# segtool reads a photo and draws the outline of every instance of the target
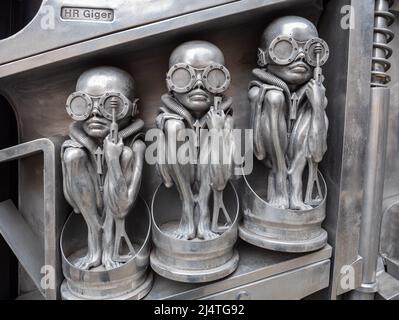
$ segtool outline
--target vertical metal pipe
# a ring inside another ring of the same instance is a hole
[[[361,225],[359,253],[363,258],[364,263],[363,265],[362,284],[360,288],[353,293],[353,298],[358,299],[367,300],[374,299],[375,292],[377,291],[376,275],[382,214],[382,207],[384,180],[386,150],[387,138],[388,115],[390,91],[388,88],[378,87],[373,87],[371,93],[371,108],[370,121],[366,168],[362,220]]]
[[[388,130],[390,89],[386,86],[390,79],[386,72],[391,67],[388,58],[392,55],[392,50],[388,47],[388,43],[392,40],[393,34],[388,28],[389,24],[393,21],[393,15],[388,12],[390,5],[389,0],[376,0],[375,13],[374,41],[371,92],[371,104],[367,153],[366,160],[363,208],[360,237],[359,254],[363,257],[364,265],[363,263],[362,286],[352,293],[350,299],[356,299],[369,300],[374,299],[377,289],[376,275],[382,215],[382,209],[387,141]]]

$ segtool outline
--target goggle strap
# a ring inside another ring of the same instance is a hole
[[[137,111],[138,108],[137,108],[139,100],[140,100],[139,98],[135,98],[132,103],[132,110],[131,114],[133,118],[138,112],[137,113],[138,109]]]
[[[259,66],[263,67],[267,65],[266,55],[265,51],[260,48],[258,48],[258,62]]]

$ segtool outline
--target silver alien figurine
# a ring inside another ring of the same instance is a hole
[[[229,227],[232,222],[223,204],[223,192],[233,172],[232,161],[221,161],[222,153],[201,134],[203,129],[214,130],[221,133],[221,144],[225,154],[232,156],[234,145],[232,136],[233,122],[231,107],[233,100],[222,95],[228,88],[231,80],[229,72],[225,66],[224,56],[220,49],[211,43],[203,41],[191,41],[178,46],[172,53],[169,61],[170,69],[167,75],[167,85],[170,92],[162,96],[162,103],[161,112],[157,118],[157,125],[161,130],[161,134],[166,142],[165,149],[168,159],[165,164],[159,164],[158,169],[165,185],[169,188],[174,184],[178,189],[182,203],[182,215],[180,224],[174,235],[177,239],[190,240],[196,239],[207,240],[214,239]],[[195,159],[190,163],[180,163],[178,155],[178,148],[185,142],[175,138],[185,129],[191,130],[194,134],[194,143],[190,144]],[[214,203],[212,222],[210,216],[209,199],[212,192]],[[220,210],[222,210],[226,224],[220,227],[218,223]],[[209,159],[216,154],[221,154],[217,162]]]
[[[74,265],[83,271],[103,265],[107,270],[115,268],[128,261],[134,254],[134,248],[125,229],[125,218],[129,213],[137,198],[141,181],[145,144],[140,138],[140,132],[143,126],[143,121],[135,117],[137,112],[133,78],[125,71],[112,67],[96,67],[85,72],[79,77],[76,87],[76,92],[70,95],[66,104],[67,112],[74,121],[70,127],[70,139],[63,144],[62,151],[62,162],[64,193],[74,212],[82,214],[88,229],[88,242],[87,255],[77,260]],[[123,250],[123,239],[128,249]]]
[[[311,22],[301,17],[287,16],[276,20],[267,27],[262,36],[258,56],[258,63],[261,68],[253,70],[256,80],[250,83],[249,92],[249,97],[253,114],[252,121],[254,132],[254,151],[257,158],[265,163],[269,169],[267,188],[268,201],[271,206],[281,209],[302,210],[309,210],[318,205],[323,199],[317,168],[327,149],[327,139],[328,121],[325,111],[327,104],[321,66],[326,63],[329,56],[329,50],[327,44],[319,38],[317,29]],[[308,168],[308,180],[305,197],[303,197],[303,177],[306,164]]]

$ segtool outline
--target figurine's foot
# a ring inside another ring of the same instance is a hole
[[[74,263],[75,267],[82,270],[88,270],[92,268],[99,267],[97,266],[101,265],[101,259],[99,254],[89,254],[84,257],[80,258],[75,262]]]
[[[289,206],[289,202],[288,197],[274,197],[270,199],[269,204],[273,207],[280,209],[287,209],[291,206]]]
[[[134,255],[130,254],[126,254],[128,255],[120,255],[114,256],[113,260],[121,264],[123,264],[129,261]]]
[[[121,263],[117,261],[114,261],[111,256],[107,253],[104,253],[102,259],[102,263],[106,270],[109,270],[117,268],[122,265],[121,264]]]
[[[180,223],[180,225],[178,229],[174,232],[174,236],[178,239],[183,240],[191,240],[195,238],[196,237],[195,226],[194,228],[194,223]]]
[[[291,204],[290,208],[293,210],[298,210],[305,211],[313,209],[313,207],[304,203],[303,201],[297,200],[293,200],[292,202],[291,200]]]
[[[217,238],[219,235],[211,230],[210,226],[210,222],[208,218],[201,218],[198,225],[197,237],[202,240],[211,240]]]
[[[215,233],[210,230],[200,230],[199,228],[198,233],[198,238],[202,240],[210,240],[215,239],[220,236],[219,235]]]
[[[194,222],[194,203],[190,202],[186,203],[183,203],[183,207],[182,216],[178,229],[173,233],[176,238],[182,240],[191,240],[195,238],[196,236],[196,230]]]

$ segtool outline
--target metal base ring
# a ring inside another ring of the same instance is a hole
[[[322,248],[326,245],[328,236],[327,232],[321,228],[319,236],[308,240],[300,241],[291,241],[274,239],[259,235],[252,232],[243,225],[239,225],[239,237],[245,241],[249,243],[262,248],[281,252],[298,253],[303,253],[310,252],[318,250]]]
[[[197,283],[201,283],[213,281],[218,280],[225,277],[229,275],[235,271],[238,265],[239,259],[239,254],[235,249],[232,258],[224,264],[215,268],[198,269],[194,270],[184,269],[180,269],[170,265],[166,264],[159,260],[154,250],[151,254],[150,260],[152,269],[157,273],[166,278],[176,281],[182,282]]]
[[[132,291],[119,296],[108,299],[105,298],[105,300],[140,300],[146,296],[152,288],[153,280],[153,272],[148,272],[146,279],[140,286]],[[79,296],[75,294],[69,287],[67,280],[64,280],[61,286],[61,294],[62,300],[96,300],[96,298],[91,299],[88,297]]]

